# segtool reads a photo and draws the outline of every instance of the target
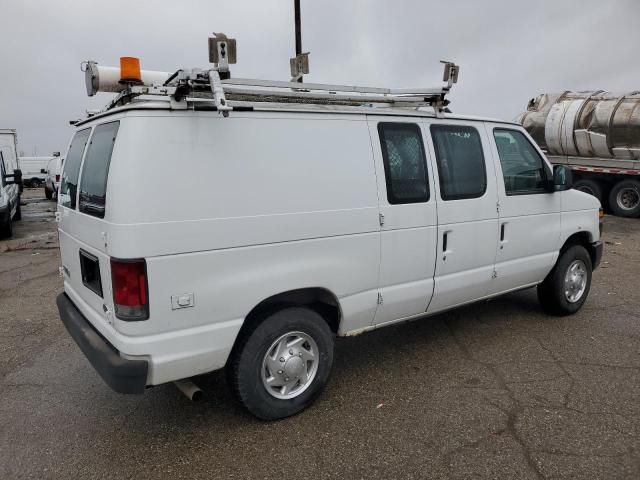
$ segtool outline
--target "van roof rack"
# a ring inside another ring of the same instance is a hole
[[[444,65],[443,86],[430,88],[407,88],[403,89],[377,88],[347,85],[338,85],[235,78],[231,78],[228,64],[237,62],[235,40],[217,32],[209,41],[209,60],[214,64],[212,69],[180,69],[173,73],[141,70],[139,59],[131,57],[121,57],[120,68],[99,66],[95,61],[82,62],[81,68],[85,73],[87,93],[91,96],[100,91],[119,92],[101,113],[134,101],[136,97],[154,95],[169,97],[171,108],[187,109],[187,99],[213,101],[212,108],[227,116],[229,111],[250,108],[259,103],[290,103],[320,105],[365,106],[391,106],[408,108],[433,107],[437,116],[444,113],[449,102],[445,97],[458,80],[459,66],[451,62],[441,61]]]

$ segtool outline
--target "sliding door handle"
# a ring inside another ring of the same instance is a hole
[[[443,237],[442,248],[443,252],[447,252],[448,234],[450,232],[444,232]]]
[[[504,223],[501,224],[500,240],[501,242],[504,241],[505,237],[505,228],[506,224]]]

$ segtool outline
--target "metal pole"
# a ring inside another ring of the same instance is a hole
[[[294,0],[295,18],[295,40],[296,56],[300,55],[302,52],[301,22],[300,5],[300,0]],[[302,83],[302,76],[299,77],[298,82]]]

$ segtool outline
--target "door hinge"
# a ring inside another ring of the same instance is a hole
[[[383,303],[383,297],[381,293],[379,291],[377,299],[377,303],[378,305],[382,305]]]
[[[496,212],[499,213],[500,211],[500,204],[498,201],[496,204]]]
[[[385,217],[383,213],[379,213],[379,222],[380,226],[383,226],[385,223]]]
[[[495,270],[493,270],[492,275],[493,276],[490,278],[495,279],[498,277],[497,271]]]

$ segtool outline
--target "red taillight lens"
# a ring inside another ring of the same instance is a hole
[[[58,182],[60,181],[60,175],[56,175],[55,177],[55,181]]]
[[[146,270],[146,263],[144,259],[136,260],[121,260],[111,259],[111,272],[114,307],[117,318],[128,321],[145,320],[149,318],[148,297],[147,299],[148,286]]]

